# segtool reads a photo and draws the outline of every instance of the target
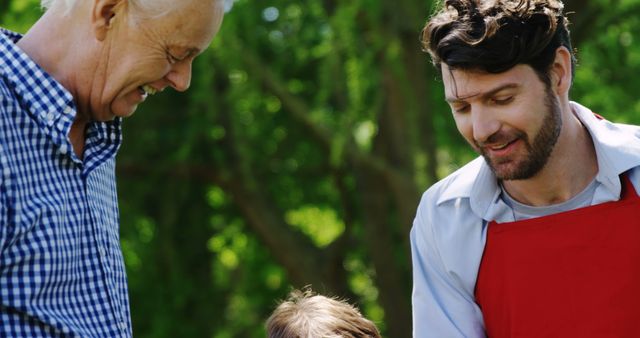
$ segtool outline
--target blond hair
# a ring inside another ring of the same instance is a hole
[[[271,338],[380,338],[380,333],[373,322],[363,317],[357,308],[342,300],[330,298],[315,294],[309,289],[303,291],[295,290],[290,293],[288,299],[280,303],[266,322],[267,336]]]

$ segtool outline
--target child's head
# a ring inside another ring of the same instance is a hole
[[[281,303],[274,311],[266,322],[267,334],[268,338],[380,338],[380,334],[374,323],[362,316],[358,309],[344,301],[314,294],[309,290],[303,291],[295,290],[289,294],[289,298]]]

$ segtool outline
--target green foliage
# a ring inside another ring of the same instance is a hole
[[[289,211],[285,214],[285,218],[289,224],[297,228],[310,237],[313,242],[319,247],[326,247],[344,232],[344,223],[338,219],[336,212],[332,209],[325,209],[314,206],[304,206],[298,209]]]
[[[615,121],[636,124],[640,123],[640,99],[631,88],[635,88],[634,83],[638,83],[637,76],[640,72],[640,45],[637,40],[640,35],[640,19],[636,16],[632,15],[623,20],[617,18],[605,26],[600,33],[578,50],[579,64],[575,77],[574,96],[581,97],[581,102],[606,118]],[[640,5],[636,2],[627,1],[628,7],[620,10],[638,9]]]
[[[317,291],[350,299],[390,337],[410,336],[410,265],[406,238],[421,191],[476,156],[458,133],[443,98],[442,86],[426,55],[419,51],[418,34],[433,5],[431,1],[405,0],[394,2],[374,0],[292,2],[275,0],[268,3],[237,0],[225,18],[220,35],[193,66],[192,88],[186,93],[167,92],[149,99],[125,124],[125,141],[118,158],[122,247],[128,268],[134,330],[137,337],[264,337],[263,321],[292,288],[311,284]],[[613,121],[640,123],[640,99],[634,93],[640,68],[640,0],[615,1],[593,0],[580,3],[571,21],[580,60],[571,97]],[[36,0],[13,0],[0,3],[1,25],[24,34],[41,14]]]
[[[0,4],[0,17],[3,27],[20,33],[25,33],[34,22],[39,18],[42,13],[39,0],[30,0],[12,1],[4,0]]]

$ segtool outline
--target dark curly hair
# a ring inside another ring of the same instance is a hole
[[[558,0],[445,0],[438,11],[432,16],[423,29],[421,38],[424,49],[430,54],[434,65],[440,70],[442,62],[452,69],[479,70],[491,73],[500,73],[506,71],[519,64],[525,64],[531,66],[543,82],[549,86],[549,69],[555,58],[555,51],[562,46],[566,47],[572,55],[572,73],[575,68],[576,60],[571,44],[567,18],[563,14],[563,3]]]

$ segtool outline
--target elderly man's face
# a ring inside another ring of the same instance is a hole
[[[182,92],[188,88],[191,80],[191,68],[193,59],[207,48],[220,26],[223,13],[221,7],[213,0],[183,0],[176,2],[175,9],[160,17],[148,18],[140,17],[131,9],[116,8],[113,24],[108,30],[97,57],[98,64],[89,94],[89,113],[88,119],[102,121],[131,115],[146,98],[169,87]]]

